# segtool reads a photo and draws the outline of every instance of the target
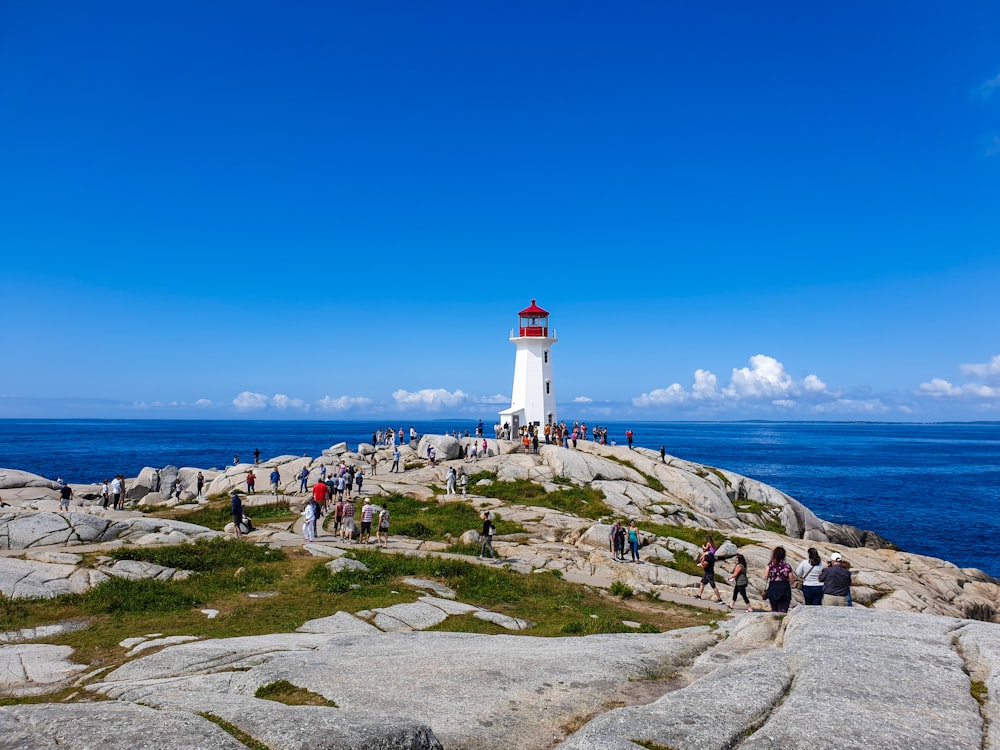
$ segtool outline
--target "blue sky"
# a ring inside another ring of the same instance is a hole
[[[536,297],[560,339],[551,352],[561,419],[855,419],[900,421],[1000,419],[1000,46],[1000,6],[991,2],[940,3],[440,2],[50,2],[0,3],[0,239],[3,287],[0,417],[300,418],[492,417],[510,401],[516,313]]]

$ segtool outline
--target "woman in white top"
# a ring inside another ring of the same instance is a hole
[[[818,551],[814,548],[808,548],[808,559],[801,562],[795,570],[796,577],[802,581],[802,590],[806,605],[822,605],[823,595],[823,586],[818,577],[823,568]]]

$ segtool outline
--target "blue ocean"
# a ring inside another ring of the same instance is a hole
[[[625,429],[633,429],[635,445],[657,449],[662,445],[676,457],[730,470],[770,484],[804,503],[822,518],[874,531],[906,550],[937,557],[1000,576],[1000,422],[915,424],[800,422],[684,423],[680,422],[607,423],[609,438],[623,445]],[[19,469],[76,483],[96,482],[119,473],[134,477],[145,466],[162,467],[167,465],[219,468],[232,463],[235,454],[250,462],[256,449],[263,459],[279,455],[319,455],[322,450],[341,441],[352,447],[371,440],[374,430],[414,426],[419,433],[475,432],[474,421],[448,420],[428,422],[314,421],[27,420],[0,420],[0,467]]]

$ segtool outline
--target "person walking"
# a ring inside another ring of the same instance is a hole
[[[661,444],[659,453],[660,453],[661,462],[665,464],[665,457],[666,453],[664,444],[663,446]]]
[[[388,499],[382,501],[382,506],[378,514],[378,520],[376,534],[376,539],[380,547],[387,548],[388,544],[388,533],[390,525],[390,512],[388,506]]]
[[[311,499],[305,503],[305,505],[302,511],[303,521],[302,530],[305,543],[313,542],[315,538],[316,512],[316,502]],[[326,487],[321,483],[317,483],[316,487]]]
[[[746,612],[752,612],[753,608],[747,594],[748,581],[748,571],[746,559],[743,554],[736,554],[736,563],[732,575],[726,579],[734,585],[732,600],[728,605],[729,609],[733,610],[737,601],[738,596],[742,596],[746,606]]]
[[[309,469],[304,466],[301,470],[299,475],[300,483],[300,487],[299,492],[304,493],[308,491],[307,482],[309,474]]]
[[[341,538],[353,543],[353,539],[355,528],[355,505],[349,496],[343,501],[343,520],[341,528]]]
[[[767,585],[764,596],[769,601],[771,612],[787,613],[791,600],[791,586],[795,579],[794,572],[786,561],[786,552],[783,546],[776,546],[773,551],[767,567],[766,577]]]
[[[401,453],[398,446],[393,449],[393,461],[392,465],[391,472],[398,473],[399,469],[399,464]]]
[[[272,469],[269,477],[271,485],[272,490],[272,494],[277,498],[279,489],[280,481],[280,475],[279,471],[277,467]]]
[[[449,466],[447,473],[446,482],[447,486],[446,493],[448,495],[454,495],[455,494],[457,476],[454,467]]]
[[[371,530],[374,511],[370,498],[364,498],[361,514],[361,525],[359,542],[362,544],[371,544]]]
[[[459,484],[461,489],[461,493],[464,498],[467,494],[467,490],[469,479],[467,474],[464,469],[460,472]]]
[[[109,480],[105,479],[102,486],[101,491],[101,502],[102,508],[107,508],[110,501],[111,493],[109,482]]]
[[[71,487],[67,483],[62,483],[59,491],[60,493],[60,510],[70,511],[71,498],[73,497],[74,493]]]
[[[701,599],[707,584],[712,589],[715,595],[715,601],[722,602],[722,597],[715,580],[715,572],[714,567],[716,562],[715,549],[711,538],[707,538],[702,548],[702,552],[698,564],[703,568],[703,572],[698,593],[694,598]]]
[[[248,494],[254,494],[256,475],[252,469],[246,474],[246,480],[247,490]]]
[[[799,563],[795,570],[795,575],[802,584],[802,589],[805,605],[818,606],[823,605],[824,585],[819,577],[823,567],[818,551],[811,547],[808,551],[808,557]]]
[[[235,538],[240,539],[242,535],[240,528],[243,518],[243,508],[242,501],[237,490],[234,487],[231,491],[231,513],[233,521],[233,529]]]
[[[483,522],[481,537],[481,549],[477,559],[485,559],[488,550],[490,558],[496,561],[497,555],[492,545],[492,538],[496,530],[491,520],[489,511],[484,511],[481,515]]]
[[[819,573],[819,579],[823,585],[823,606],[849,606],[849,599],[851,580],[851,571],[843,566],[843,559],[840,553],[834,551],[827,566]]]

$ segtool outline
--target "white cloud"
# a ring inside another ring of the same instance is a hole
[[[743,399],[768,398],[766,399],[780,398],[796,392],[796,385],[781,363],[771,357],[759,354],[750,358],[750,366],[738,369],[734,368],[730,385],[722,391],[729,398]]]
[[[1000,355],[996,355],[987,363],[960,364],[960,371],[968,377],[983,382],[973,382],[957,385],[943,378],[932,378],[929,382],[921,383],[915,395],[938,399],[956,399],[992,401],[1000,398]]]
[[[758,354],[750,358],[748,367],[733,368],[731,382],[720,390],[717,376],[708,370],[700,369],[695,370],[690,392],[678,383],[646,393],[631,400],[635,407],[656,407],[670,405],[732,406],[738,404],[775,406],[786,410],[798,407],[798,397],[807,396],[814,400],[818,396],[832,397],[825,382],[815,375],[807,375],[801,382],[797,382],[786,372],[783,364],[769,355]]]
[[[644,393],[640,396],[631,400],[634,406],[641,407],[653,407],[663,405],[668,405],[682,403],[686,401],[688,397],[682,385],[675,383],[666,388],[656,389],[648,393]]]
[[[201,408],[205,408],[213,406],[213,402],[209,399],[202,398],[194,402],[194,406]]]
[[[813,411],[819,414],[844,415],[852,415],[863,414],[873,416],[878,416],[886,414],[892,411],[892,407],[877,399],[854,399],[840,398],[824,404],[819,404],[813,407]]]
[[[483,397],[479,399],[479,403],[484,404],[503,404],[510,405],[510,395],[496,394],[495,395]]]
[[[470,400],[468,395],[459,389],[452,393],[443,389],[425,389],[415,392],[411,392],[401,389],[391,395],[399,408],[418,409],[429,411],[439,411],[446,408],[456,408],[462,406]]]
[[[245,391],[237,396],[231,403],[239,410],[257,410],[266,408],[268,404],[268,397],[263,394]]]
[[[353,397],[343,396],[335,398],[326,396],[315,403],[317,409],[321,411],[334,411],[339,412],[359,408],[364,408],[370,406],[372,402],[370,399],[363,397]]]
[[[592,403],[593,399],[585,396],[578,396],[573,399],[573,403]]]
[[[270,401],[271,406],[278,409],[302,409],[308,411],[309,407],[302,399],[295,398],[291,398],[284,394],[275,394]]]
[[[993,382],[1000,381],[1000,355],[995,355],[988,363],[978,364],[962,364],[960,367],[961,372],[968,376],[981,378],[989,382]]]

